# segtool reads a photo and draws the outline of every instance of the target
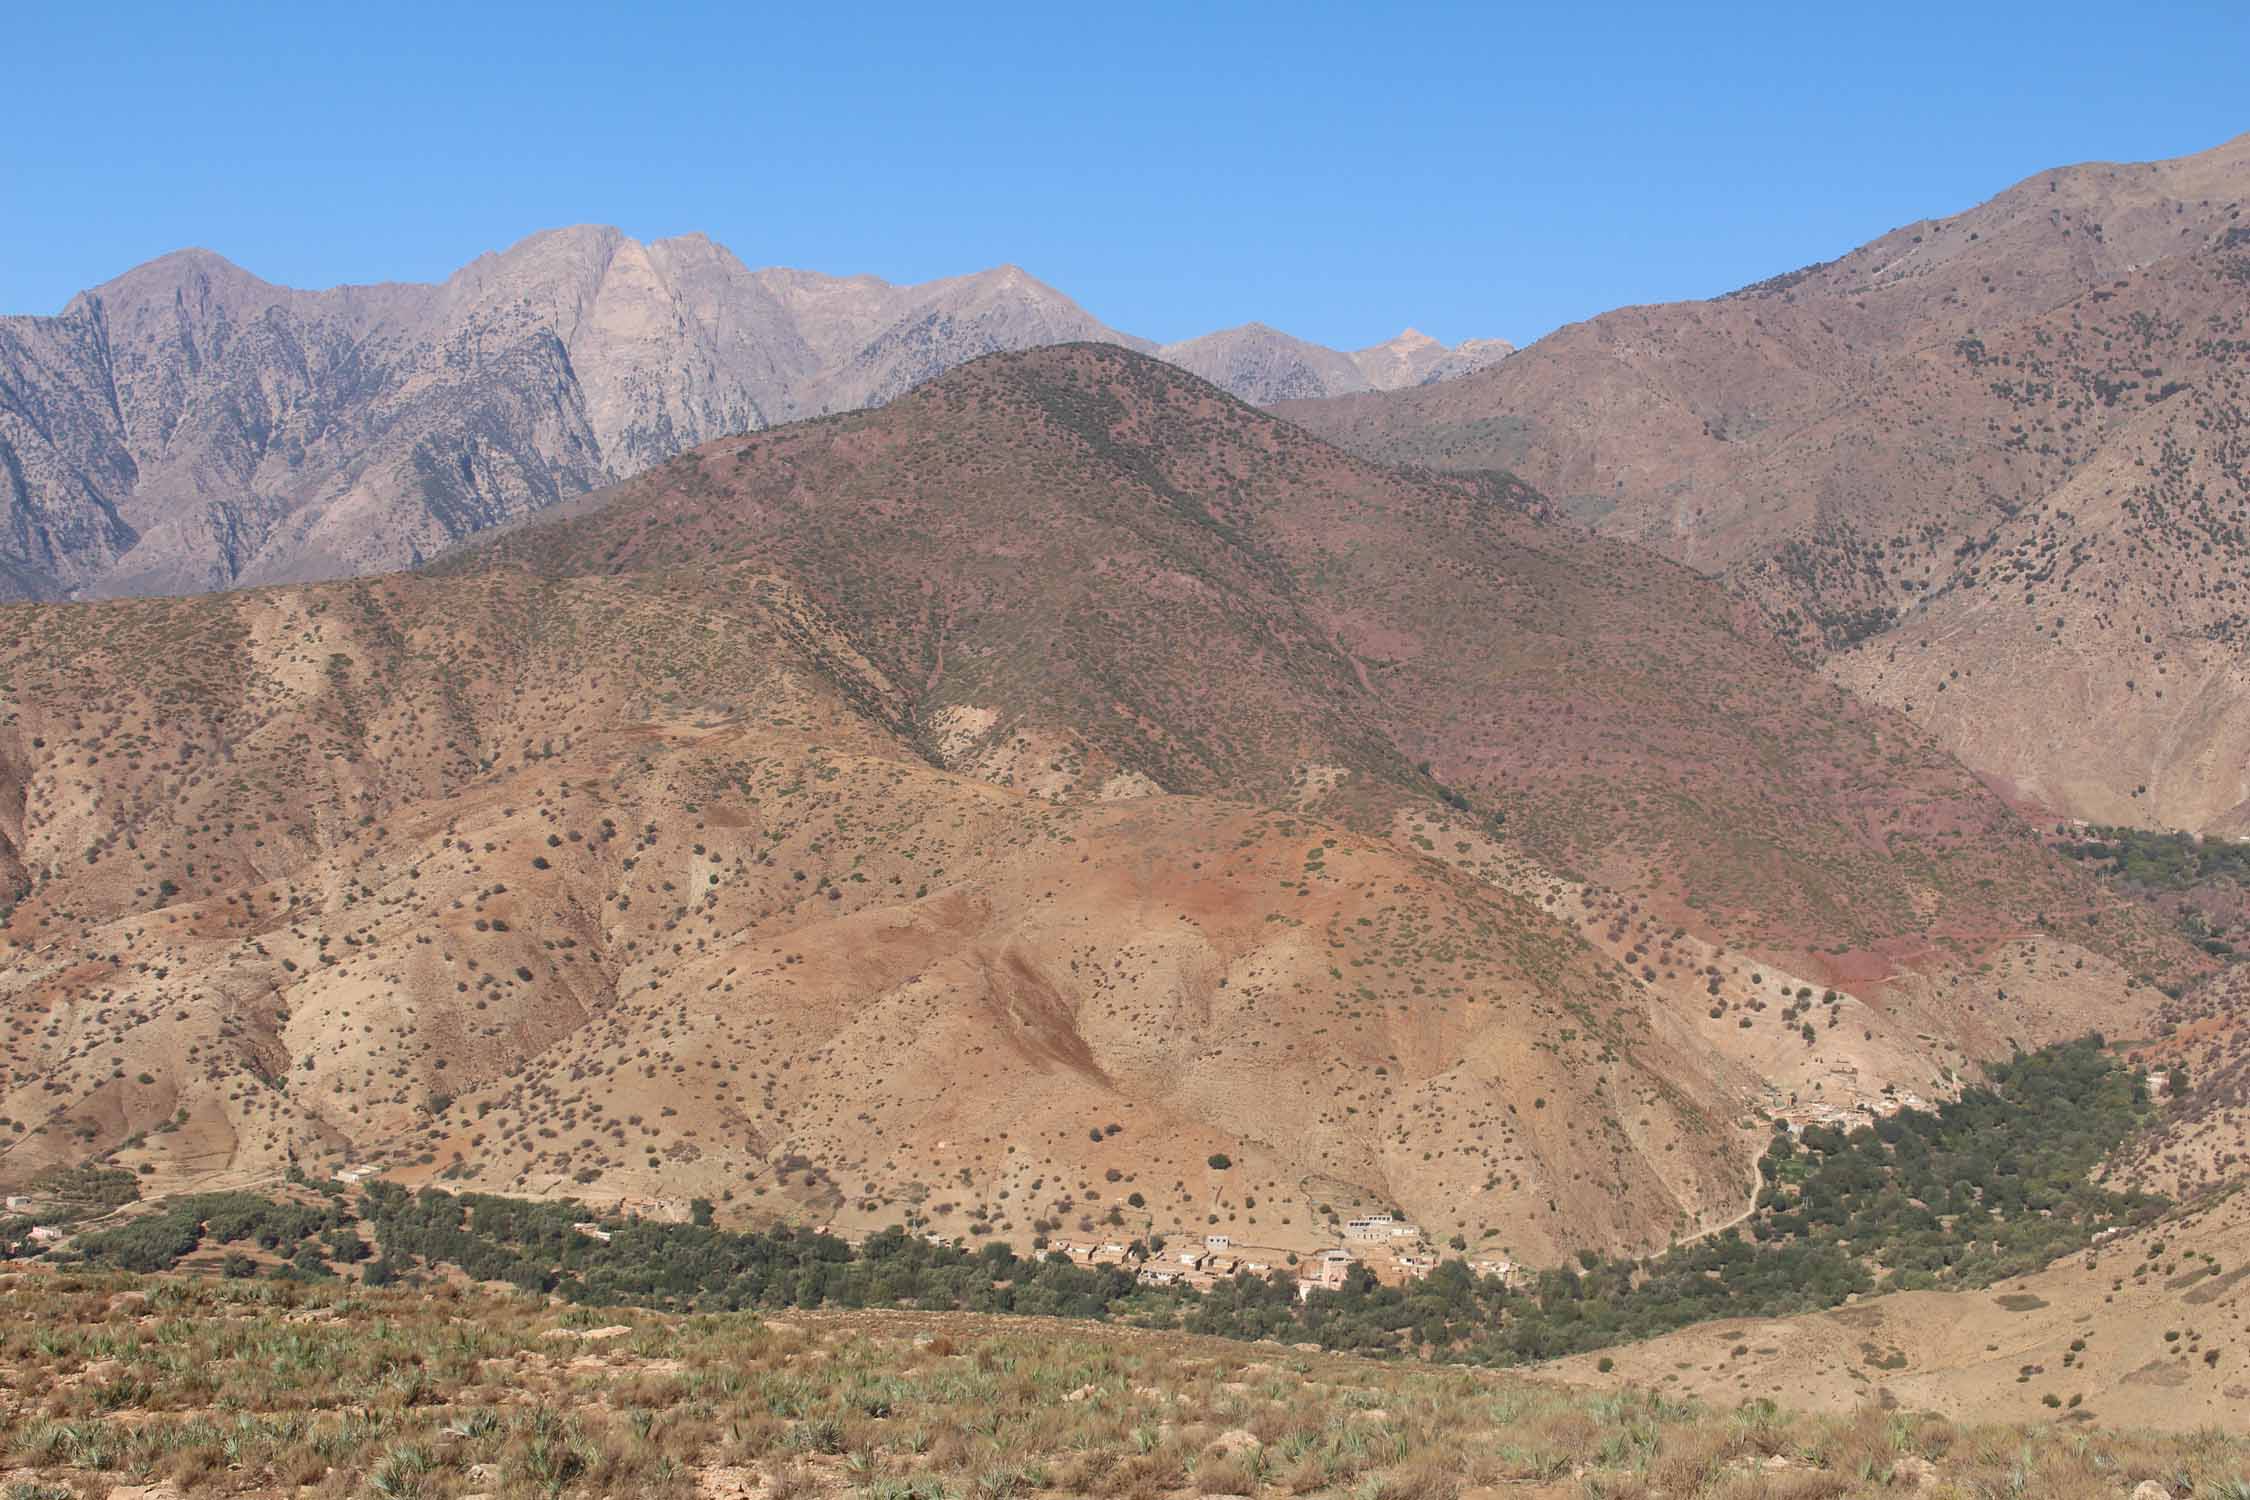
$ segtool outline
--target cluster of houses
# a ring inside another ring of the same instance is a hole
[[[1786,1127],[1792,1135],[1801,1137],[1807,1127],[1818,1125],[1848,1133],[1876,1119],[1893,1115],[1904,1109],[1928,1110],[1932,1106],[1919,1095],[1909,1091],[1891,1088],[1878,1097],[1855,1096],[1849,1105],[1817,1101],[1795,1101],[1772,1108],[1769,1112],[1772,1118]]]
[[[654,1223],[686,1223],[692,1220],[692,1204],[681,1200],[631,1197],[618,1198],[613,1208],[605,1210],[605,1217],[610,1219],[641,1220]],[[611,1242],[611,1235],[597,1219],[572,1223],[572,1229],[583,1237],[603,1243]],[[819,1233],[831,1233],[832,1226],[819,1226]]]
[[[1297,1283],[1297,1293],[1300,1300],[1305,1300],[1315,1291],[1338,1291],[1345,1286],[1351,1268],[1359,1259],[1352,1251],[1341,1247],[1324,1250],[1302,1263]]]
[[[1138,1283],[1149,1286],[1191,1285],[1203,1289],[1223,1278],[1240,1274],[1261,1276],[1271,1271],[1271,1263],[1241,1255],[1229,1235],[1212,1233],[1199,1244],[1166,1251],[1158,1255],[1135,1255],[1133,1247],[1119,1241],[1079,1243],[1061,1239],[1048,1243],[1045,1254],[1064,1256],[1075,1264],[1093,1267],[1106,1266],[1135,1268]]]
[[[1347,1283],[1353,1267],[1364,1265],[1378,1280],[1393,1282],[1417,1279],[1434,1271],[1439,1258],[1424,1247],[1419,1227],[1387,1214],[1346,1220],[1342,1233],[1347,1244],[1321,1250],[1298,1262],[1296,1284],[1301,1301],[1316,1291],[1340,1291]],[[1156,1287],[1182,1285],[1206,1289],[1222,1278],[1239,1275],[1264,1276],[1274,1268],[1271,1261],[1249,1255],[1226,1234],[1209,1234],[1198,1244],[1137,1257],[1132,1246],[1118,1240],[1084,1244],[1061,1239],[1049,1243],[1045,1253],[1064,1256],[1077,1265],[1133,1267],[1139,1284]],[[1509,1261],[1497,1259],[1477,1262],[1473,1269],[1513,1279],[1517,1268]]]
[[[50,1223],[35,1223],[31,1228],[31,1243],[43,1250],[51,1250],[70,1237],[70,1231]],[[0,1200],[0,1214],[29,1214],[44,1199],[31,1199],[21,1194],[12,1194]]]
[[[30,1229],[28,1239],[31,1244],[44,1249],[58,1244],[68,1237],[69,1231],[63,1227],[48,1225],[38,1225]],[[10,1215],[32,1212],[41,1200],[22,1195],[10,1195],[0,1202],[0,1211]]]

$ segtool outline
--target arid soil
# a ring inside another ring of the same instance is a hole
[[[2244,666],[2245,459],[2244,288],[2250,275],[2250,136],[2195,156],[2147,164],[2090,164],[2042,173],[1965,212],[1907,225],[1836,260],[1772,278],[1718,300],[1622,309],[1559,331],[1498,366],[1444,386],[1279,406],[1289,418],[1366,455],[1460,470],[1510,469],[1580,522],[1724,577],[1804,653],[1857,693],[1905,712],[2015,799],[2095,821],[2244,835],[2250,822],[2250,677]]]
[[[1797,664],[1706,579],[1539,518],[1536,497],[1494,482],[1404,477],[1355,461],[1151,358],[1078,345],[978,362],[879,410],[717,443],[418,575],[197,598],[14,609],[0,666],[0,871],[7,879],[0,1181],[109,1152],[151,1190],[270,1179],[293,1162],[605,1202],[713,1197],[733,1216],[867,1227],[915,1214],[949,1233],[1212,1229],[1309,1250],[1355,1210],[1396,1206],[1434,1232],[1542,1262],[1581,1248],[1653,1248],[1738,1215],[1766,1110],[1942,1095],[1984,1058],[2089,1031],[2152,1036],[2161,983],[2190,986],[2214,966],[2063,858],[1901,716],[1857,703]]]

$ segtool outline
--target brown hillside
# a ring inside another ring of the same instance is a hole
[[[987,1218],[1023,1237],[1034,1219],[1092,1220],[1142,1193],[1134,1230],[1224,1221],[1245,1238],[1307,1248],[1322,1236],[1313,1208],[1398,1203],[1451,1230],[1504,1224],[1522,1252],[1647,1239],[1728,1204],[1742,1173],[1714,1058],[1654,1049],[1615,969],[1512,895],[1317,820],[1165,795],[1063,804],[934,769],[856,710],[829,674],[848,651],[803,603],[741,574],[737,603],[692,606],[638,580],[546,584],[510,573],[40,612],[32,656],[94,676],[85,628],[136,669],[15,726],[47,756],[25,784],[22,842],[35,878],[9,929],[8,1177],[117,1146],[160,1187],[348,1157],[525,1192],[683,1199],[696,1192],[819,1219],[888,1221],[916,1208],[951,1233]]]
[[[851,618],[890,695],[872,700],[949,764],[990,774],[1021,742],[1147,778],[1162,789],[1296,799],[1313,779],[1360,819],[1450,786],[1466,794],[1464,811],[1557,870],[1626,889],[1674,916],[1788,952],[1825,954],[1840,972],[1888,971],[1882,956],[1969,947],[2094,915],[2092,888],[2035,849],[2031,831],[1908,725],[1806,675],[1700,577],[1530,516],[1536,500],[1510,481],[1405,477],[1352,459],[1153,361],[1083,344],[974,365],[891,408],[718,445],[579,507],[586,515],[506,535],[448,568],[520,563],[553,578],[736,562],[788,573],[837,618]],[[1089,792],[1103,782],[1050,769],[1042,790]]]
[[[2237,963],[2159,1008],[2157,1033],[2140,1050],[2140,1062],[2167,1078],[2170,1103],[2162,1127],[2133,1143],[2118,1163],[2121,1171],[2174,1196],[2203,1195],[2240,1180],[2250,1162],[2250,964]]]
[[[2132,166],[2099,164],[2044,173],[1959,216],[1909,225],[1845,256],[1711,302],[1625,309],[1560,331],[1498,366],[1441,387],[1279,407],[1321,434],[1374,457],[1464,469],[1511,467],[1585,524],[1730,578],[1808,654],[1835,653],[1838,679],[1926,724],[1948,748],[2027,798],[2090,818],[2189,828],[2241,829],[2250,792],[2250,682],[2240,667],[2244,615],[2243,288],[2250,271],[2250,136],[2191,158]]]
[[[1133,1232],[1213,1226],[1278,1254],[1315,1247],[1351,1209],[1395,1204],[1428,1226],[1543,1260],[1578,1245],[1650,1247],[1738,1212],[1760,1105],[1943,1090],[1978,1058],[2099,1027],[2139,1033],[2157,996],[2135,973],[2192,976],[2199,960],[2059,858],[1911,726],[1808,675],[1693,573],[1527,515],[1529,496],[1492,480],[1407,479],[1349,458],[1146,356],[1086,344],[978,362],[880,410],[721,442],[424,575],[191,599],[15,608],[0,665],[0,830],[17,883],[0,964],[7,1047],[0,1178],[110,1150],[164,1187],[349,1159],[523,1193],[730,1201],[817,1222]]]

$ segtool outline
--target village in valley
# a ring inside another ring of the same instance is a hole
[[[1317,1291],[1343,1290],[1355,1267],[1361,1267],[1378,1282],[1391,1286],[1418,1279],[1435,1270],[1439,1257],[1419,1226],[1385,1213],[1344,1220],[1341,1243],[1304,1256],[1273,1246],[1244,1244],[1226,1233],[1210,1233],[1193,1242],[1100,1240],[1094,1241],[1051,1240],[1043,1252],[1086,1267],[1121,1267],[1134,1270],[1139,1283],[1146,1286],[1186,1286],[1202,1291],[1232,1276],[1267,1277],[1278,1265],[1294,1271],[1300,1300]],[[1471,1271],[1513,1281],[1519,1273],[1513,1261],[1495,1256],[1470,1261]]]

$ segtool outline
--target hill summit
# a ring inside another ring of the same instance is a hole
[[[1909,723],[1808,673],[1710,580],[1544,519],[1541,498],[1502,476],[1409,476],[1361,462],[1163,362],[1113,345],[1079,343],[975,360],[878,408],[715,441],[412,574],[188,598],[11,607],[0,660],[0,877],[7,880],[0,1177],[107,1153],[161,1188],[360,1163],[391,1178],[611,1202],[710,1197],[755,1217],[964,1234],[1222,1234],[1277,1258],[1318,1248],[1352,1215],[1393,1208],[1430,1234],[1545,1262],[1576,1248],[1652,1249],[1743,1212],[1764,1109],[1853,1109],[1943,1093],[1981,1057],[2149,1018],[2155,977],[2194,977],[2203,960],[2099,889]]]

